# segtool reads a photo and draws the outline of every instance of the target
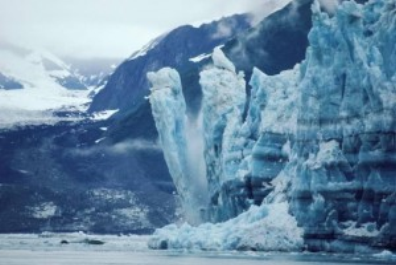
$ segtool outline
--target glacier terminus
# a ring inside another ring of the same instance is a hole
[[[202,106],[197,119],[188,115],[179,75],[175,70],[168,68],[147,75],[153,87],[149,98],[167,164],[177,190],[188,224],[167,226],[155,232],[148,245],[153,248],[173,248],[213,250],[250,250],[358,252],[373,252],[385,249],[396,250],[396,0],[372,0],[363,5],[352,1],[343,1],[333,15],[323,12],[317,0],[312,3],[312,18],[313,26],[308,36],[309,42],[305,60],[293,68],[276,75],[268,75],[255,68],[249,81],[218,48],[212,54],[213,64],[201,72],[199,81],[203,95]],[[192,141],[197,141],[201,147],[199,154],[190,151]]]

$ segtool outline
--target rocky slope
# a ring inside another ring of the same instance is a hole
[[[103,90],[96,95],[90,107],[90,112],[112,109],[125,109],[127,110],[140,105],[144,96],[148,94],[148,90],[149,86],[145,76],[147,72],[159,70],[163,67],[168,66],[180,69],[191,67],[193,63],[190,59],[206,53],[210,53],[213,48],[224,43],[239,33],[250,27],[249,17],[244,15],[236,15],[196,27],[188,25],[177,28],[155,39],[140,50],[136,52],[119,66],[111,76]]]

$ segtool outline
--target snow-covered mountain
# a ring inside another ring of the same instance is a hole
[[[167,164],[187,215],[201,222],[210,221],[218,224],[203,224],[197,227],[171,225],[155,233],[149,245],[154,248],[193,248],[209,250],[317,251],[370,253],[386,249],[395,251],[396,241],[396,140],[396,46],[396,1],[378,0],[361,5],[353,1],[343,1],[332,16],[322,11],[319,1],[311,1],[313,26],[308,36],[309,44],[304,61],[293,68],[271,76],[255,68],[249,83],[252,88],[250,95],[246,94],[244,74],[238,71],[219,48],[212,54],[213,66],[203,70],[199,76],[203,94],[203,102],[200,114],[203,123],[196,124],[186,116],[182,85],[177,71],[167,68],[148,75],[152,83],[150,101]],[[191,143],[201,143],[201,153],[189,152]],[[204,165],[199,179],[193,178],[198,164]],[[203,198],[195,197],[199,193]]]
[[[10,111],[14,110],[39,111],[54,109],[58,109],[64,107],[79,106],[88,102],[87,96],[88,92],[87,88],[82,82],[82,77],[77,73],[72,72],[70,67],[57,57],[48,52],[23,50],[23,52],[13,49],[2,49],[0,51],[0,70],[2,82],[0,92],[0,109]]]
[[[9,128],[15,125],[48,123],[52,123],[58,121],[52,113],[55,111],[86,111],[93,95],[105,85],[108,75],[114,70],[117,60],[93,59],[72,59],[68,58],[67,62],[51,53],[43,50],[30,50],[9,45],[2,45],[0,51],[0,128]]]
[[[55,55],[47,51],[39,50],[26,51],[22,53],[20,52],[16,52],[15,49],[2,49],[0,51],[0,72],[4,75],[20,83],[25,88],[53,87],[55,89],[60,86],[64,88],[74,90],[85,89],[87,88],[82,81],[83,77],[77,72],[73,72],[70,65],[68,65]],[[4,89],[12,89],[12,86],[3,86]]]
[[[23,87],[23,85],[18,82],[13,78],[9,76],[5,76],[4,74],[0,73],[0,89],[7,89],[5,90],[14,89],[22,89]]]
[[[82,83],[89,88],[95,88],[102,87],[106,83],[109,76],[114,72],[116,68],[122,61],[122,59],[116,58],[82,58],[64,57],[63,60],[69,65],[72,72],[78,73],[81,77]]]

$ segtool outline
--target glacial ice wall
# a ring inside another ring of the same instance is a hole
[[[275,76],[269,76],[255,69],[250,81],[251,91],[250,98],[246,97],[243,75],[237,74],[231,62],[217,49],[213,55],[214,67],[202,72],[200,83],[204,94],[202,111],[205,147],[204,152],[210,201],[206,209],[208,221],[221,222],[216,229],[207,228],[217,234],[233,218],[239,218],[259,205],[266,207],[281,203],[288,205],[287,213],[303,231],[304,243],[308,250],[345,251],[366,251],[378,248],[396,249],[396,34],[396,0],[368,1],[364,6],[352,1],[343,2],[332,17],[321,11],[317,0],[313,5],[313,27],[309,35],[310,46],[307,51],[305,61],[299,66]],[[183,238],[186,233],[191,235],[203,229],[201,225],[197,230],[165,228],[163,235],[159,230],[153,242],[166,242],[167,246],[189,247],[180,243],[171,243],[172,237]],[[185,241],[194,244],[210,244]]]
[[[395,83],[396,61],[396,1],[369,1],[365,6],[359,5],[352,1],[347,1],[342,4],[332,19],[326,14],[320,12],[316,2],[313,7],[313,28],[309,35],[310,46],[308,49],[305,62],[301,65],[301,78],[299,88],[298,124],[293,146],[296,167],[295,174],[291,181],[291,210],[305,230],[305,239],[316,249],[337,249],[337,246],[325,244],[323,239],[351,243],[370,242],[366,245],[394,248],[395,244],[396,227],[394,219],[396,208],[396,162],[395,128],[396,114],[396,87]],[[364,227],[378,232],[370,235],[350,235],[348,231]]]

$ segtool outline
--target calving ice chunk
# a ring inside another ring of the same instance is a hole
[[[181,81],[179,75],[175,70],[169,68],[165,68],[155,73],[150,72],[147,76],[152,85],[151,92],[149,99],[151,104],[153,116],[159,133],[160,143],[164,151],[165,160],[181,200],[184,212],[188,220],[193,223],[199,223],[201,218],[199,209],[204,206],[205,198],[200,194],[199,183],[194,176],[195,176],[189,154],[187,140],[186,129],[187,123],[185,114],[186,110],[185,101],[182,92]]]

